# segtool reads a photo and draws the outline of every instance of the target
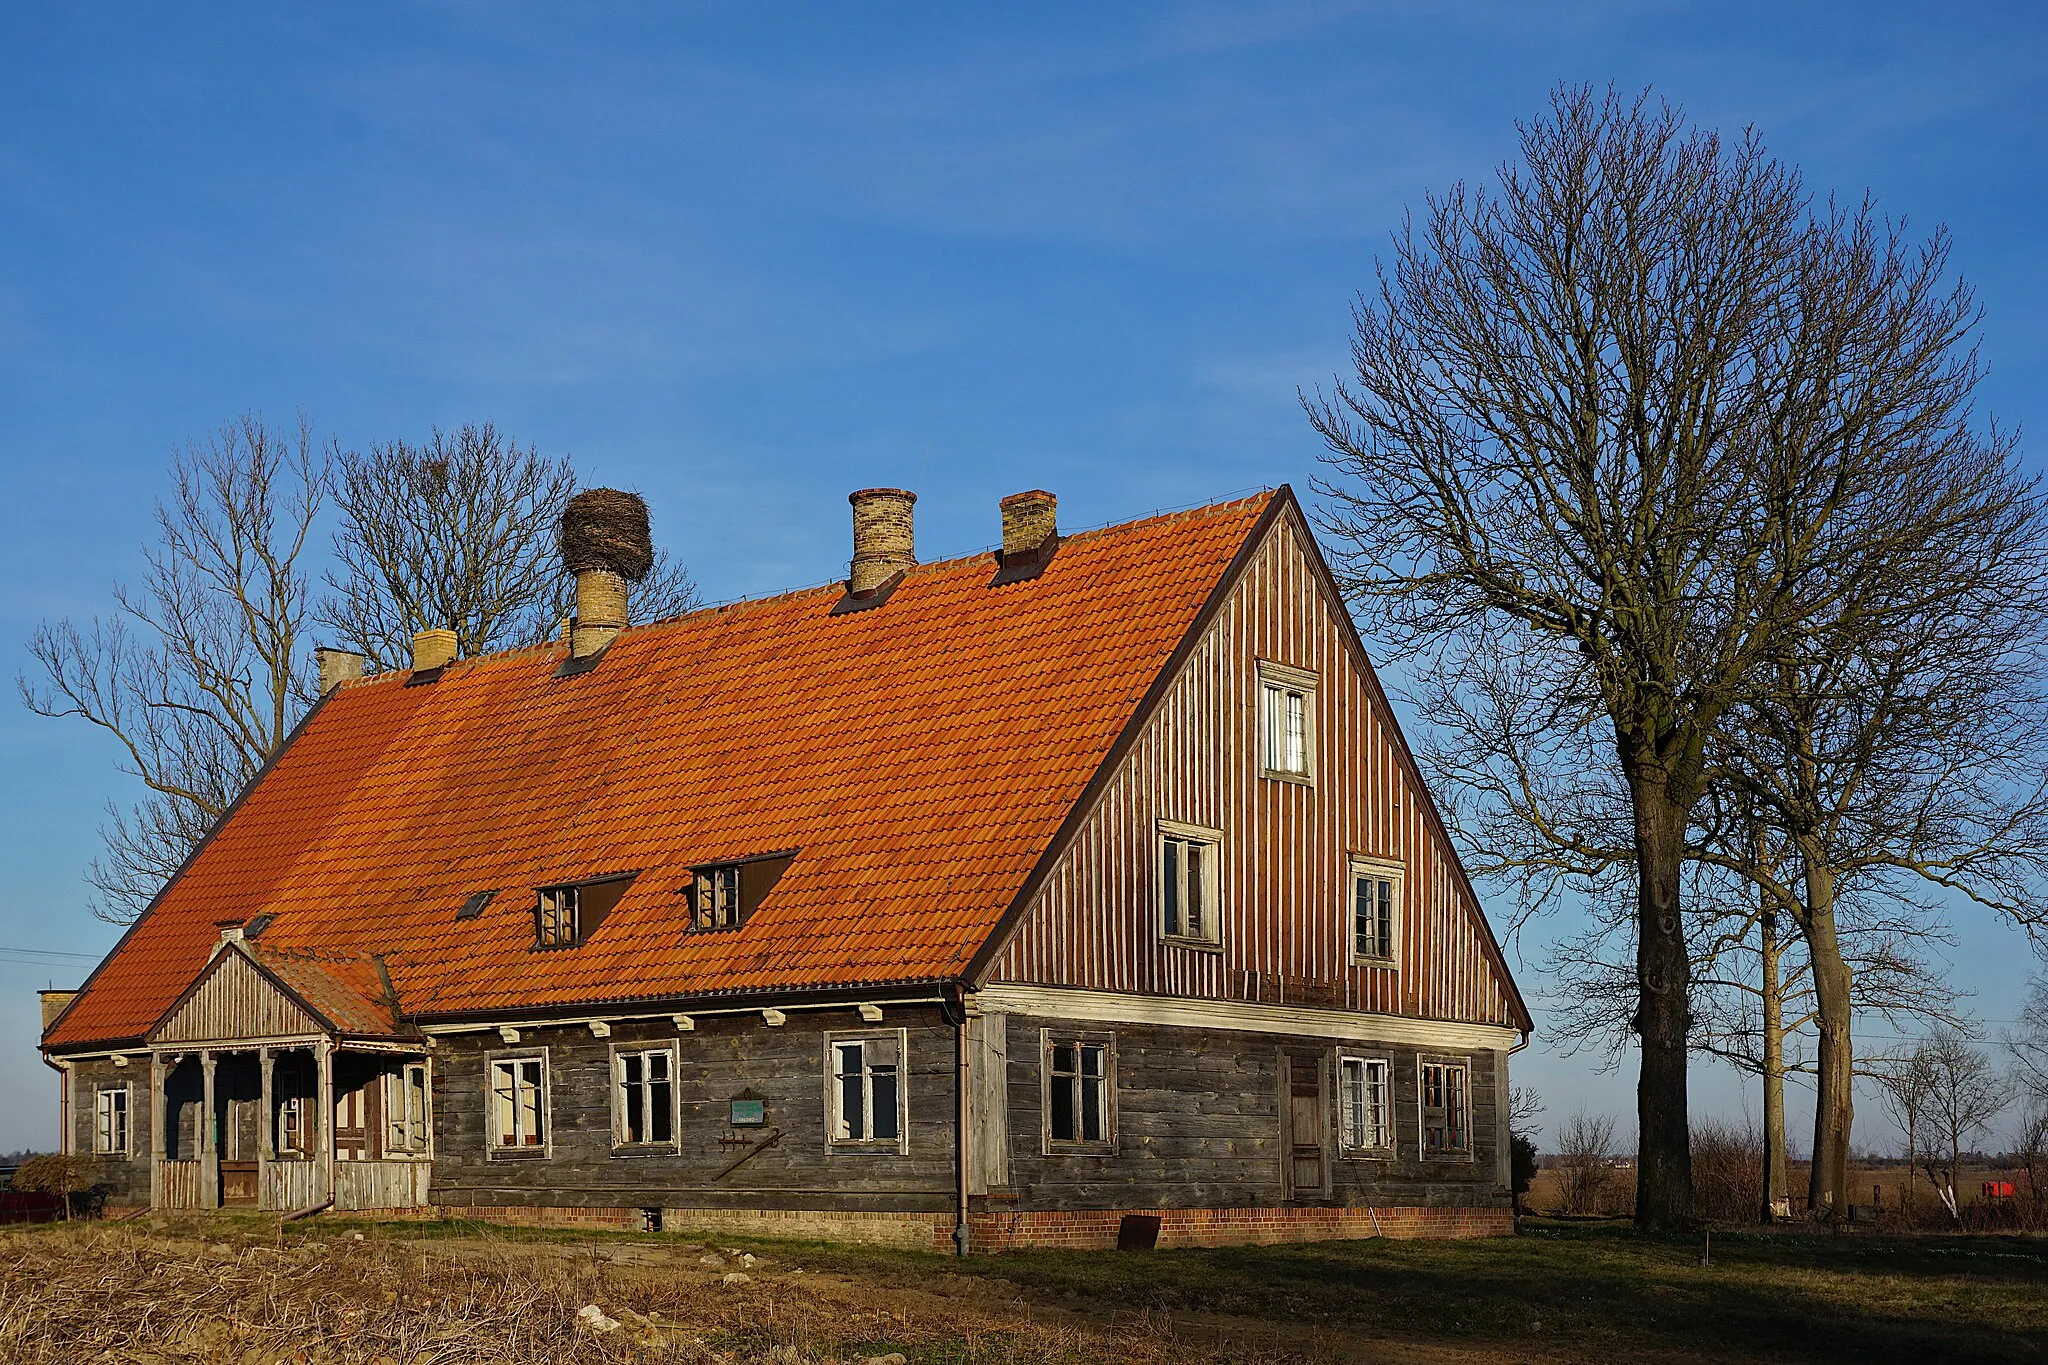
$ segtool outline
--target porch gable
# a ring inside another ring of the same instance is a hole
[[[150,1046],[278,1038],[304,1038],[335,1035],[337,1029],[235,943],[226,944],[203,972],[157,1023],[145,1039]]]

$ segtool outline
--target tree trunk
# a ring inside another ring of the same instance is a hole
[[[1813,1157],[1809,1186],[1809,1215],[1840,1221],[1847,1217],[1849,1144],[1853,1117],[1853,1049],[1851,1035],[1851,971],[1842,955],[1835,921],[1833,876],[1828,869],[1808,859],[1805,870],[1805,935],[1813,974],[1819,1042]]]
[[[1687,1074],[1690,1028],[1690,959],[1681,917],[1680,889],[1689,811],[1671,799],[1667,786],[1637,770],[1631,777],[1639,890],[1638,913],[1638,1002],[1633,1020],[1641,1048],[1638,1096],[1637,1226],[1647,1229],[1683,1228],[1692,1221],[1692,1202]]]
[[[1780,964],[1783,949],[1778,938],[1776,912],[1767,906],[1763,910],[1759,920],[1762,973],[1762,1064],[1764,1165],[1762,1221],[1766,1223],[1789,1215],[1789,1191],[1784,1104],[1784,1056],[1783,989]]]

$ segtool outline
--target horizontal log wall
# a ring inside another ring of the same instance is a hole
[[[1030,908],[996,964],[993,979],[1108,990],[1325,1007],[1509,1025],[1516,1022],[1504,978],[1490,956],[1478,907],[1467,894],[1368,677],[1359,671],[1348,642],[1348,627],[1331,609],[1293,521],[1282,518],[1255,557]],[[1160,943],[1153,883],[1158,822],[1164,819],[1222,831],[1221,941],[1215,951]],[[1259,660],[1314,672],[1312,785],[1262,775]],[[1391,860],[1405,869],[1396,967],[1353,965],[1348,936],[1348,873],[1351,854]]]
[[[782,1027],[767,1027],[758,1014],[698,1017],[696,1031],[679,1035],[669,1020],[615,1023],[609,1039],[594,1038],[586,1027],[525,1030],[518,1045],[504,1043],[496,1033],[443,1036],[434,1051],[435,1158],[430,1199],[438,1206],[828,1209],[851,1211],[943,1211],[953,1207],[954,1032],[934,1011],[891,1008],[880,1025],[865,1025],[853,1010],[791,1012]],[[908,1153],[830,1150],[826,1140],[824,1034],[907,1028]],[[659,1045],[678,1043],[681,1112],[676,1153],[613,1155],[612,1046]],[[487,1153],[486,1068],[490,1055],[524,1055],[545,1051],[550,1071],[552,1138],[548,1155],[493,1156]],[[765,1099],[767,1123],[763,1129],[731,1129],[729,1102],[744,1092]],[[722,1137],[756,1141],[778,1127],[784,1138],[726,1176],[718,1175],[748,1148],[719,1142]]]
[[[69,1151],[94,1158],[94,1177],[111,1205],[147,1204],[150,1199],[150,1171],[153,1104],[150,1061],[145,1057],[132,1057],[127,1067],[117,1067],[110,1058],[71,1063],[71,1091]],[[95,1152],[96,1092],[100,1087],[126,1085],[129,1090],[129,1156],[104,1156]]]
[[[1504,1126],[1495,1084],[1506,1058],[1498,1052],[1330,1042],[1321,1038],[1175,1029],[1115,1023],[1085,1024],[1010,1016],[1008,1081],[1011,1191],[984,1206],[991,1211],[1163,1208],[1260,1208],[1303,1203],[1392,1207],[1507,1207],[1510,1194],[1501,1181]],[[1045,1155],[1041,1078],[1041,1027],[1062,1034],[1114,1035],[1116,1061],[1116,1147],[1112,1154]],[[1296,1199],[1287,1182],[1281,1105],[1284,1055],[1311,1052],[1324,1060],[1323,1133],[1330,1190],[1314,1199]],[[1340,1054],[1387,1058],[1392,1064],[1395,1151],[1393,1158],[1340,1156],[1333,1062]],[[1420,1150],[1417,1057],[1421,1052],[1466,1058],[1470,1065],[1473,1147],[1470,1158],[1423,1160]]]

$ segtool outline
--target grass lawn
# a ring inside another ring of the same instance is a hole
[[[915,1365],[973,1362],[1432,1360],[1437,1361],[2048,1361],[2048,1240],[2003,1237],[1915,1238],[1814,1233],[1714,1233],[1708,1265],[1702,1236],[1650,1237],[1619,1227],[1531,1225],[1517,1238],[1456,1242],[1367,1241],[1128,1254],[1038,1251],[956,1261],[911,1252],[677,1232],[643,1235],[519,1230],[463,1223],[385,1223],[219,1216],[0,1233],[0,1354],[9,1359],[188,1359],[120,1349],[124,1332],[167,1331],[194,1292],[207,1298],[190,1322],[229,1320],[252,1350],[328,1333],[323,1360],[395,1362],[665,1360],[800,1365],[898,1349]],[[578,1331],[573,1314],[589,1302],[618,1317],[652,1313],[665,1325],[658,1348]],[[89,1284],[97,1298],[77,1321],[94,1350],[69,1356],[70,1291]],[[736,1247],[760,1256],[743,1285],[724,1284]],[[469,1325],[462,1354],[450,1354],[450,1321]],[[427,1350],[409,1355],[389,1343],[416,1341]]]

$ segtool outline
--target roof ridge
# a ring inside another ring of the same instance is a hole
[[[1252,492],[1180,508],[1155,511],[1151,515],[1102,524],[1059,534],[1062,542],[1095,540],[1107,535],[1233,510],[1274,495],[1276,487],[1261,487]],[[829,580],[824,583],[795,587],[756,597],[742,597],[706,604],[682,613],[629,624],[619,632],[621,636],[717,614],[780,605],[805,596],[844,593],[844,580]],[[565,652],[565,647],[556,636],[545,640],[474,655],[452,661],[446,668],[466,670],[529,656]],[[965,554],[914,564],[905,574],[906,581],[968,565],[996,551],[997,545],[987,545]],[[393,668],[344,682],[340,689],[410,677],[411,669]]]

